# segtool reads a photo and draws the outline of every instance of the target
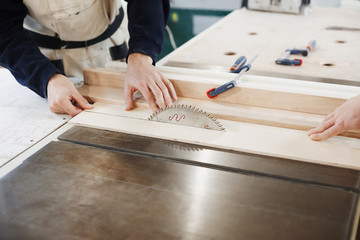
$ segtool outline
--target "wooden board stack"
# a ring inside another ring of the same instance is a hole
[[[170,140],[190,143],[231,150],[248,152],[297,160],[355,169],[360,169],[360,141],[358,132],[346,132],[347,137],[339,136],[323,142],[316,142],[309,139],[305,131],[319,124],[325,115],[329,113],[349,98],[355,96],[360,92],[360,88],[347,86],[247,75],[243,76],[241,84],[233,89],[222,94],[212,100],[207,98],[206,91],[234,78],[232,73],[218,73],[199,70],[158,67],[171,81],[176,89],[179,99],[176,103],[192,105],[205,111],[218,118],[225,128],[224,132],[150,121],[146,119],[152,113],[142,98],[137,101],[137,108],[131,111],[124,111],[124,95],[123,90],[126,65],[119,63],[112,63],[108,69],[89,69],[84,71],[85,84],[80,90],[82,94],[96,103],[93,110],[85,111],[69,121],[74,124]]]

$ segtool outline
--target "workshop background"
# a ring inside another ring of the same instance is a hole
[[[207,0],[170,0],[170,4],[171,8],[169,21],[163,49],[158,59],[159,60],[174,50],[174,47],[179,47],[186,42],[210,26],[215,23],[235,9],[238,9],[247,5],[247,0],[225,0],[221,1]],[[333,7],[338,8],[343,4],[351,3],[353,0],[311,0],[311,7]],[[271,2],[271,0],[267,0],[266,2]],[[171,38],[172,35],[173,41]]]

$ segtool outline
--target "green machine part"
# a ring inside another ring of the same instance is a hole
[[[172,33],[177,47],[181,46],[183,44],[196,35],[194,32],[194,17],[197,16],[218,17],[220,18],[225,16],[232,11],[220,10],[211,10],[191,9],[175,8],[171,8],[170,12],[170,16],[169,20],[168,25]],[[172,46],[170,40],[169,35],[166,31],[163,49],[158,58],[159,60],[174,50]]]

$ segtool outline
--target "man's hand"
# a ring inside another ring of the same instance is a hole
[[[152,64],[152,60],[149,56],[139,53],[132,53],[128,58],[128,62],[127,73],[125,79],[125,98],[126,110],[129,110],[133,108],[133,95],[136,90],[139,90],[142,94],[152,110],[155,111],[160,107],[161,108],[172,105],[172,100],[177,100],[177,96],[174,88],[170,81],[155,68]]]
[[[77,90],[72,82],[68,78],[60,74],[56,74],[49,80],[47,88],[48,100],[49,107],[52,112],[61,114],[66,113],[71,115],[72,117],[77,115],[85,109],[90,109],[94,107],[84,98],[81,95]]]
[[[360,129],[360,95],[350,99],[340,106],[333,112],[327,116],[319,126],[315,128],[308,131],[308,134],[312,140],[320,141],[327,139],[331,137],[339,134],[348,130],[355,130]]]

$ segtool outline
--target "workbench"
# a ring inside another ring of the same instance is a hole
[[[36,139],[36,144],[28,150],[11,156],[12,160],[0,168],[0,232],[5,239],[202,239],[355,239],[358,225],[359,211],[360,174],[359,169],[344,166],[328,165],[295,160],[284,157],[207,146],[194,142],[190,143],[180,142],[175,139],[162,139],[126,132],[110,131],[119,121],[108,125],[98,121],[94,123],[109,129],[91,128],[84,126],[63,125],[67,118],[46,112],[60,121],[43,131],[43,136]],[[176,63],[178,67],[199,66],[223,71],[233,59],[218,63],[207,57],[208,63],[192,61],[178,56],[193,46],[190,41],[188,46],[183,46],[159,64],[165,66]],[[335,82],[341,85],[356,84],[356,76],[330,78],[325,74],[311,78],[323,82]],[[340,137],[335,138],[318,146],[324,146],[344,142],[355,150],[359,148],[358,141]],[[46,102],[32,94],[31,99],[36,99],[40,102],[32,105],[47,111]],[[91,111],[72,120],[73,124],[80,123],[84,117],[97,114]],[[285,74],[256,68],[262,60],[253,67],[260,74],[266,72],[270,75]],[[175,133],[175,126],[169,126],[157,134]],[[201,45],[201,38],[212,34],[211,29],[192,41]],[[107,108],[98,104],[95,108],[103,110],[103,116],[112,117]],[[239,10],[224,19],[224,23],[245,11]],[[148,127],[144,125],[138,126],[138,131],[150,129],[158,123],[153,123]],[[242,123],[241,128],[252,127],[256,130],[256,124]],[[269,126],[269,134],[281,131],[277,128]],[[114,116],[126,123],[131,123],[126,117]],[[300,73],[290,74],[293,79],[304,75]],[[112,109],[122,113],[118,106],[110,105]],[[225,27],[218,23],[213,29]],[[253,52],[238,52],[248,56]],[[197,47],[190,52],[195,54]],[[289,132],[299,133],[297,129]]]
[[[233,12],[207,29],[161,60],[159,64],[165,66],[191,68],[218,71],[228,71],[237,58],[243,55],[250,60],[254,55],[259,55],[252,67],[251,74],[301,80],[334,83],[341,83],[349,85],[359,85],[360,77],[359,66],[360,58],[358,45],[360,28],[360,16],[357,9],[317,8],[307,15],[279,14],[246,10],[242,8]],[[301,67],[276,65],[274,61],[284,54],[286,49],[304,49],[310,40],[316,40],[317,44],[314,50],[306,57],[292,54],[289,58],[299,58],[304,60]]]

